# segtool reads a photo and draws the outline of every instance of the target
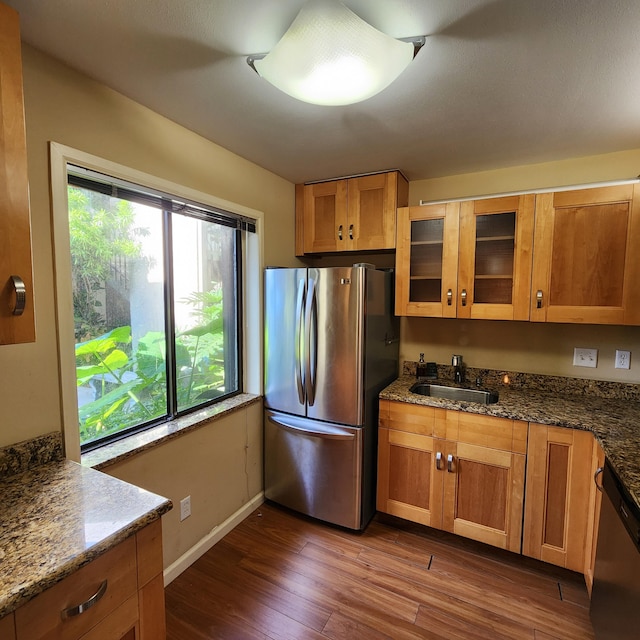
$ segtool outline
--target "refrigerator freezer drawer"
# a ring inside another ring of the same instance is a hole
[[[265,415],[265,494],[266,498],[297,511],[330,523],[353,529],[362,528],[362,483],[363,429],[326,423],[266,410]]]

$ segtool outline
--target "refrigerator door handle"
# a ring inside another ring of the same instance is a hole
[[[323,439],[340,440],[352,440],[356,438],[356,432],[352,429],[350,430],[336,426],[316,423],[312,428],[305,427],[299,421],[281,416],[268,418],[274,423],[284,429],[295,433],[307,435]]]
[[[305,320],[306,346],[305,353],[305,375],[307,402],[309,406],[313,406],[315,401],[316,391],[317,358],[318,354],[317,307],[317,289],[316,282],[313,278],[309,278],[309,289],[306,301]]]
[[[305,404],[305,392],[303,376],[303,361],[306,351],[304,344],[305,335],[303,330],[304,324],[304,314],[306,287],[304,280],[299,280],[296,301],[295,347],[295,376],[299,402]]]

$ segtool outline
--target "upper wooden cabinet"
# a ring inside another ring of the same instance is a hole
[[[18,13],[0,3],[0,243],[2,247],[0,254],[0,344],[32,342],[36,339],[33,306],[30,224],[25,128],[23,96],[21,54]],[[24,294],[22,294],[20,281],[24,282]],[[20,316],[19,311],[23,303],[25,309]]]
[[[404,208],[398,210],[398,224],[396,266],[396,315],[515,320],[529,319],[531,271],[535,197],[529,194]]]
[[[530,423],[529,431],[523,545],[523,554],[579,572],[584,572],[591,549],[587,550],[591,498],[596,460],[593,455],[594,438],[590,432]]]
[[[408,203],[408,182],[398,171],[382,173],[296,186],[296,256],[351,251],[393,250],[396,245],[396,209]]]
[[[622,324],[640,324],[640,254],[637,249],[640,244],[640,187],[636,184],[621,185],[541,194],[537,195],[530,320],[569,323]]]
[[[380,511],[516,552],[521,548],[522,519],[527,423],[391,401],[381,401],[379,418],[378,479],[377,507]]]

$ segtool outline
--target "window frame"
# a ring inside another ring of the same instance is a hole
[[[81,451],[79,430],[75,364],[75,346],[68,215],[68,164],[103,174],[153,191],[171,195],[178,199],[224,211],[238,217],[255,220],[255,233],[239,232],[239,253],[236,257],[236,267],[239,271],[237,298],[238,366],[238,392],[224,395],[224,400],[241,393],[262,394],[262,366],[247,368],[247,353],[262,352],[261,314],[263,253],[263,216],[262,212],[162,179],[51,141],[50,146],[50,166],[55,274],[61,409],[66,456],[79,462]],[[206,416],[207,406],[213,411],[219,402],[213,402],[177,413],[175,417],[201,413]],[[82,450],[100,447],[134,433],[129,431],[87,446]],[[173,420],[165,417],[135,429],[136,433]]]

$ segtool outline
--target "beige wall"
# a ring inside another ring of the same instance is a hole
[[[419,352],[425,352],[425,359],[449,365],[452,353],[462,353],[468,366],[597,379],[640,382],[640,328],[579,325],[563,325],[511,322],[477,321],[406,318],[402,320],[401,360],[417,360]],[[520,166],[491,171],[410,182],[410,200],[411,205],[424,201],[474,196],[542,188],[635,178],[640,170],[640,149],[623,152],[540,164]],[[573,347],[598,348],[599,352],[598,368],[594,369],[573,367]],[[632,350],[631,370],[615,370],[613,364],[616,349]]]
[[[63,428],[61,419],[54,291],[52,233],[49,190],[48,141],[54,141],[227,200],[265,212],[265,263],[294,264],[294,185],[285,180],[237,156],[66,67],[28,46],[23,49],[25,100],[31,206],[37,340],[32,344],[0,347],[0,399],[3,409],[0,425],[0,447]],[[262,425],[261,409],[259,403],[107,470],[117,476],[172,499],[176,505],[185,495],[192,495],[193,516],[179,524],[178,508],[164,517],[165,543],[165,567],[261,491]],[[249,361],[259,366],[259,357]]]
[[[0,351],[0,400],[4,409],[0,429],[0,446],[13,443],[61,428],[54,293],[53,262],[48,166],[48,141],[54,141],[264,212],[266,224],[265,261],[293,262],[294,226],[293,221],[294,185],[204,139],[143,107],[71,70],[28,46],[23,51],[25,100],[31,204],[36,324],[36,343],[2,347]]]

